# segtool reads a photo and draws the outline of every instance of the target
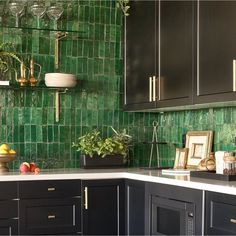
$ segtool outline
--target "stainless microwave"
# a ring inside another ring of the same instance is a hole
[[[154,235],[195,235],[195,207],[194,203],[185,202],[177,200],[170,199],[164,198],[157,196],[152,196],[152,203],[151,210],[152,212],[151,217],[151,234]]]

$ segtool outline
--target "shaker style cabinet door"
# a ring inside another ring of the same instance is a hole
[[[82,188],[84,193],[83,206],[83,235],[124,235],[124,216],[125,218],[124,209],[124,184],[123,180],[119,180],[90,180],[82,181]]]
[[[160,76],[157,82],[160,87],[158,98],[157,107],[165,107],[192,104],[192,99],[194,72],[194,56],[196,55],[195,50],[195,41],[194,37],[196,36],[194,29],[195,18],[195,1],[181,1],[179,0],[169,1],[164,0],[160,2]]]
[[[156,44],[158,29],[157,31],[158,23],[155,16],[159,13],[157,9],[158,4],[155,0],[151,1],[136,0],[129,2],[130,8],[130,15],[125,18],[125,73],[124,110],[138,110],[142,109],[155,108],[154,82],[153,78],[157,73],[157,56],[158,45]],[[150,85],[150,76],[152,80]]]
[[[199,32],[198,38],[199,56],[198,60],[199,64],[196,87],[197,93],[195,97],[195,103],[218,102],[236,100],[236,93],[234,92],[233,67],[233,61],[236,60],[236,29],[235,25],[236,19],[236,1],[204,1],[200,0],[198,8],[199,14],[198,24]]]

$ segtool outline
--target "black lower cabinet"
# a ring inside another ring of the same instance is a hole
[[[46,180],[44,181],[25,181],[19,182],[19,235],[70,235],[81,234],[81,180],[58,180],[50,181]]]
[[[0,222],[0,235],[10,236],[13,235],[18,235],[18,219],[1,219]]]
[[[82,188],[84,192],[83,207],[83,235],[124,235],[124,204],[125,200],[124,193],[124,180],[90,180],[82,181]]]
[[[17,188],[17,183],[15,182],[0,182],[0,187],[2,191],[0,191],[0,235],[6,235],[4,236],[11,235],[18,235],[18,209]]]
[[[236,235],[236,200],[235,196],[226,194],[211,192],[206,192],[206,234],[209,235]]]
[[[202,191],[182,187],[178,187],[169,185],[148,183],[146,186],[145,209],[145,234],[148,235],[201,235],[203,227],[202,226]]]
[[[126,205],[125,203],[126,215],[126,227],[125,234],[128,235],[144,235],[145,231],[144,230],[145,200],[145,182],[141,181],[130,180],[126,180],[125,185]]]

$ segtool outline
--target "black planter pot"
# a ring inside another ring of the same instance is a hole
[[[100,157],[102,156],[95,155],[92,157],[91,157],[88,155],[81,155],[80,158],[80,167],[83,168],[116,168],[125,167],[126,165],[126,161],[122,155],[118,155],[116,154],[114,155],[107,155],[104,157]]]

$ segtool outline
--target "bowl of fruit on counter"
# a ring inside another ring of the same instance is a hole
[[[8,172],[9,170],[8,166],[6,165],[10,162],[15,160],[16,156],[16,152],[13,148],[12,150],[8,144],[1,144],[0,147],[0,173]]]

